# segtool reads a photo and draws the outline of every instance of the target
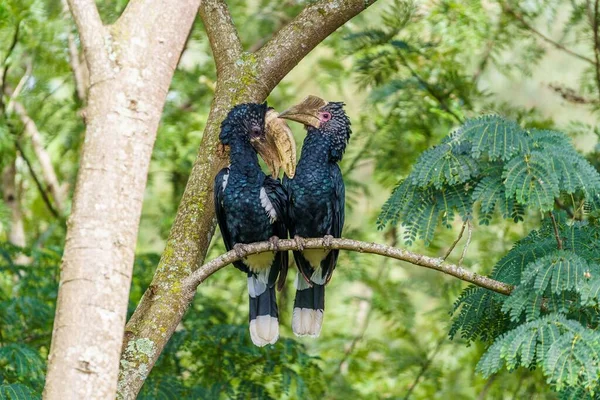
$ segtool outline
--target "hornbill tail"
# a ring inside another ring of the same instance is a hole
[[[278,311],[276,299],[276,289],[274,285],[270,286],[265,278],[268,277],[268,270],[267,273],[253,274],[249,274],[248,279],[249,301],[249,325],[252,342],[257,346],[262,347],[268,344],[273,344],[279,339],[279,330]]]
[[[292,330],[296,336],[302,336],[319,337],[321,330],[323,321],[325,293],[325,285],[313,282],[311,287],[306,281],[299,271],[296,277],[296,296],[294,302],[294,306],[292,320]]]

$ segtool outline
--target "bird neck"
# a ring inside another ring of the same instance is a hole
[[[230,152],[231,170],[244,173],[256,173],[257,171],[261,171],[256,151],[247,140],[240,138],[234,138],[230,144]]]
[[[317,163],[321,164],[330,163],[330,140],[329,135],[327,135],[314,128],[309,128],[305,139],[303,145],[301,153],[300,162],[304,161],[310,163]]]

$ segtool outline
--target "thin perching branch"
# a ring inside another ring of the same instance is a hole
[[[382,244],[366,242],[343,238],[333,238],[328,241],[322,238],[305,239],[303,249],[339,249],[379,255],[403,261],[423,267],[439,271],[483,288],[505,295],[509,295],[513,289],[511,285],[483,276],[454,264],[448,263],[439,258],[434,258]],[[249,255],[275,251],[298,250],[300,245],[294,240],[290,239],[278,240],[277,245],[269,241],[240,245],[235,249],[228,252],[205,264],[183,280],[182,286],[189,296],[193,296],[198,285],[205,281],[208,277],[224,267]]]

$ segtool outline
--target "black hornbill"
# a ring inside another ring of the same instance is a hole
[[[287,196],[279,180],[265,175],[260,168],[256,150],[253,145],[263,143],[266,139],[265,119],[267,112],[267,103],[257,104],[248,103],[235,106],[221,124],[220,141],[230,147],[230,166],[221,170],[216,176],[214,186],[214,200],[217,219],[227,251],[235,248],[237,244],[271,240],[275,236],[279,238],[287,238],[287,232],[284,221],[287,210]],[[248,256],[234,263],[236,267],[247,274],[249,297],[249,323],[251,338],[255,345],[262,346],[275,343],[279,336],[278,313],[275,291],[276,281],[280,278],[280,290],[287,272],[288,260],[288,252],[269,252]],[[287,164],[291,168],[295,167],[295,149],[294,160]],[[286,168],[285,172],[293,176],[293,172]],[[291,141],[291,133],[286,139]]]
[[[345,190],[341,172],[337,163],[341,160],[351,133],[350,121],[343,109],[344,104],[340,102],[327,102],[315,96],[309,96],[301,103],[281,113],[279,117],[303,123],[307,130],[299,162],[293,179],[284,178],[283,184],[288,196],[289,227],[290,235],[298,240],[300,246],[303,237],[340,237],[344,223]],[[330,280],[338,258],[338,250],[307,249],[302,251],[294,251],[294,257],[299,270],[296,280],[296,294],[293,313],[292,328],[296,335],[317,337],[320,333],[323,319],[325,286]]]

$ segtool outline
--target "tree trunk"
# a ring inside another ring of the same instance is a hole
[[[78,27],[90,74],[90,84],[86,114],[87,127],[63,257],[57,306],[44,395],[44,399],[115,399],[119,362],[140,214],[150,158],[162,110],[174,70],[197,11],[199,0],[131,0],[123,14],[115,24],[109,27],[103,26],[93,0],[70,0],[69,4]]]
[[[182,317],[192,298],[182,291],[182,284],[185,278],[202,264],[214,232],[215,224],[212,187],[214,177],[219,170],[225,166],[228,160],[217,151],[220,124],[232,106],[240,103],[264,101],[274,87],[317,45],[344,23],[371,5],[375,1],[353,0],[323,0],[311,3],[293,20],[276,33],[271,40],[255,53],[243,52],[224,0],[203,0],[200,11],[211,45],[217,69],[217,87],[200,148],[166,245],[151,285],[146,291],[126,327],[119,381],[119,397],[127,399],[134,399],[147,376]]]

